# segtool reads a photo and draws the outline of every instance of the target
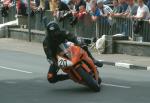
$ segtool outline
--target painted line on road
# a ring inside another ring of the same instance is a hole
[[[141,70],[149,70],[150,72],[150,66],[143,66],[131,64],[127,63],[119,62],[113,62],[101,60],[98,60],[101,62],[106,65],[109,65],[119,67],[123,67],[128,69]]]
[[[0,66],[0,68],[10,70],[19,72],[31,74],[32,72],[22,70],[18,69],[11,68],[2,66]]]
[[[147,70],[150,71],[150,66],[149,67],[148,65]]]
[[[129,86],[124,86],[111,84],[106,83],[102,83],[102,85],[114,87],[121,88],[128,89],[132,88]]]
[[[116,61],[115,66],[122,67],[124,67],[130,69],[130,65],[133,65],[131,64],[125,63],[117,62]]]

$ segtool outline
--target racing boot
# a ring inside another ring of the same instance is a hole
[[[103,63],[95,59],[92,55],[88,49],[88,47],[86,46],[82,46],[82,48],[86,51],[88,55],[93,61],[95,65],[99,67],[103,67]]]

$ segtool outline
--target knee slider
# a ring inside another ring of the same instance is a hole
[[[56,83],[57,81],[57,79],[52,75],[54,74],[49,73],[47,77],[47,79],[49,82],[50,83]]]

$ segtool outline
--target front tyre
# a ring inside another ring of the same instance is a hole
[[[100,83],[99,83],[94,79],[95,78],[91,76],[93,75],[91,75],[85,71],[85,70],[80,67],[80,68],[77,69],[77,70],[79,74],[82,78],[83,80],[87,85],[89,87],[96,92],[99,92],[100,90]]]

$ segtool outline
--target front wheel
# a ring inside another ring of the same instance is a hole
[[[86,85],[96,92],[99,92],[100,90],[100,83],[94,79],[94,77],[88,73],[83,69],[81,67],[77,69],[78,72],[80,76],[81,76],[83,80],[86,84]]]

